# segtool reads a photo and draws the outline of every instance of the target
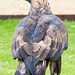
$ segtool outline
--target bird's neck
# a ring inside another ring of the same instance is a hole
[[[39,16],[42,16],[44,14],[52,14],[50,7],[50,2],[49,4],[48,0],[32,0],[30,13],[31,14]]]

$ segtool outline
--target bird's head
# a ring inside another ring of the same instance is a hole
[[[32,0],[25,0],[28,1],[30,4]]]

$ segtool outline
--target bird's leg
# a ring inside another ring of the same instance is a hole
[[[56,63],[57,67],[57,75],[60,75],[61,69],[61,55],[57,61],[57,65]]]
[[[50,61],[50,69],[51,75],[55,75],[53,74],[56,73],[56,75],[60,75],[61,69],[61,56],[57,59],[59,60]]]
[[[50,75],[55,75],[54,72],[55,66],[55,62],[54,61],[50,61]]]

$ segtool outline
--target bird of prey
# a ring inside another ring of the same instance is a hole
[[[53,15],[53,14],[50,8],[50,4],[48,0],[28,0],[31,4],[31,8],[29,12],[29,15],[23,18],[18,24],[15,29],[12,40],[12,54],[14,59],[18,58],[18,65],[16,70],[15,75],[45,75],[45,72],[48,65],[49,63],[50,69],[50,75],[56,75],[54,74],[60,75],[61,69],[61,55],[65,49],[66,50],[68,47],[68,35],[67,30],[65,25],[57,16]]]

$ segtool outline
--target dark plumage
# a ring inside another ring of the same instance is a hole
[[[68,36],[66,27],[64,23],[56,16],[52,14],[48,0],[32,0],[31,4],[31,8],[28,16],[22,19],[16,27],[15,31],[14,32],[12,42],[12,51],[13,57],[14,59],[18,58],[19,59],[18,63],[19,62],[17,69],[15,73],[15,75],[45,75],[45,71],[47,67],[49,62],[50,62],[50,67],[51,75],[55,75],[53,74],[57,73],[55,74],[60,75],[61,67],[61,55],[65,49],[66,50],[68,47]]]

